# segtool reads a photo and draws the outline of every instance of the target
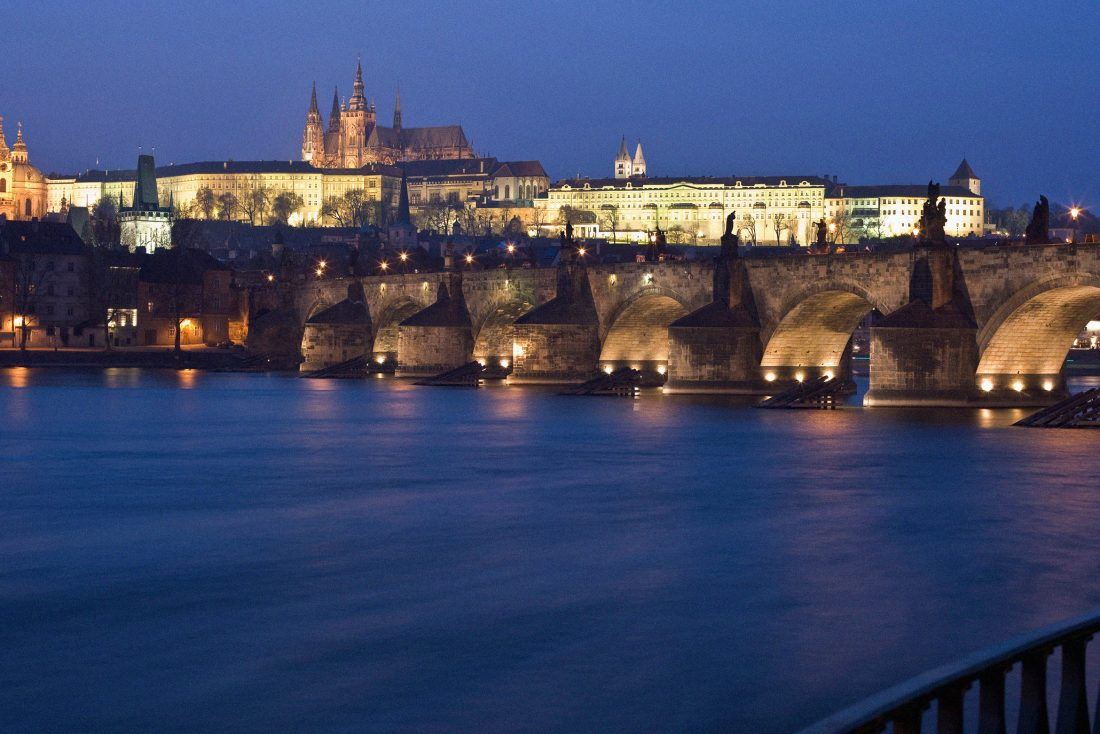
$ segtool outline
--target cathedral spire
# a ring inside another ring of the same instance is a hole
[[[317,99],[316,86],[315,81],[312,86],[311,101],[310,100],[309,114],[315,114],[319,115],[319,111]]]
[[[400,90],[398,86],[396,91],[395,112],[394,110],[393,127],[396,131],[402,129],[402,118],[401,105]]]
[[[364,86],[362,78],[361,62],[357,59],[357,63],[355,79],[353,85],[353,94],[350,101],[349,108],[353,110],[363,110],[367,107],[364,92]]]
[[[4,117],[0,116],[0,157],[1,157],[8,153],[8,149],[6,143],[4,135],[3,124],[3,118]]]
[[[406,172],[403,166],[398,208],[396,220],[396,225],[410,225],[411,221],[409,197]]]
[[[341,112],[339,96],[337,88],[334,88],[334,93],[331,114],[330,112],[329,131],[339,130],[339,121]]]

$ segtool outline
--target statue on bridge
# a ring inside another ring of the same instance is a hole
[[[725,230],[721,238],[721,255],[724,257],[738,257],[739,238],[734,232],[734,225],[736,214],[735,211],[727,215]]]
[[[1047,198],[1041,195],[1033,210],[1032,217],[1025,231],[1025,241],[1027,245],[1044,244],[1049,244],[1049,203]]]
[[[928,197],[923,206],[919,229],[919,238],[922,243],[936,247],[946,247],[945,227],[946,223],[946,199],[940,197],[940,185],[930,180],[928,186]]]
[[[824,248],[828,246],[828,226],[824,217],[814,224],[816,232],[815,243],[819,248]]]

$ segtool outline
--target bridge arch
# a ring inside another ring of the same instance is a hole
[[[857,284],[825,281],[802,291],[787,301],[779,311],[781,315],[771,330],[765,334],[761,371],[766,380],[798,380],[811,378],[826,374],[840,375],[848,372],[848,348],[854,331],[864,317],[879,305],[873,294]]]
[[[976,380],[983,390],[1013,389],[1017,392],[1060,389],[1062,385],[1062,367],[1074,339],[1089,321],[1100,313],[1100,276],[1079,273],[1050,276],[1036,281],[1021,289],[998,308],[977,334],[979,357]]]
[[[399,326],[401,322],[425,308],[423,304],[407,296],[399,296],[382,305],[374,324],[375,328],[374,343],[372,351],[376,359],[381,358],[391,361],[396,361],[398,349]]]
[[[656,371],[662,374],[667,367],[669,347],[668,327],[674,321],[690,313],[688,303],[676,291],[656,285],[649,285],[637,291],[621,303],[608,319],[606,333],[602,341],[599,363],[603,370],[625,367]]]
[[[515,297],[500,298],[494,301],[486,308],[484,314],[475,325],[475,337],[473,355],[475,360],[484,360],[486,364],[497,365],[507,368],[511,365],[514,336],[514,321],[535,307],[530,298],[519,295]]]

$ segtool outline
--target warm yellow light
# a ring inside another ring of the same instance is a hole
[[[1016,392],[1022,392],[1024,388],[1024,383],[1018,379],[1017,381],[1013,382],[1012,387]]]
[[[388,269],[388,264],[385,260],[380,263],[380,269],[384,271]]]
[[[508,368],[511,362],[507,359],[501,359],[499,363],[502,368]]]
[[[315,272],[317,276],[321,276],[323,275],[323,271],[321,268],[317,268]]]
[[[831,233],[836,231],[836,224],[834,223],[829,223],[828,225],[828,229]]]
[[[661,375],[665,375],[667,371],[666,367],[662,365],[657,367],[657,373]]]
[[[386,360],[386,356],[380,355],[375,358],[376,363],[380,364],[384,364]]]
[[[1069,212],[1072,219],[1077,220],[1081,212],[1081,210],[1077,207],[1072,207]]]
[[[586,255],[586,248],[582,247],[578,249],[578,254],[582,256]]]
[[[327,262],[324,260],[320,260],[318,263],[318,268],[323,269],[327,266]]]
[[[823,373],[823,375],[827,380],[832,380],[834,377],[834,373],[831,371],[827,371]]]
[[[1054,383],[1050,380],[1045,380],[1042,385],[1043,389],[1048,392],[1052,391],[1054,388]]]
[[[523,346],[517,342],[513,342],[513,358],[517,358],[523,356],[525,351]]]
[[[480,366],[485,367],[486,365],[486,360],[484,359],[477,359],[476,361]]]
[[[804,373],[802,372],[797,372],[794,376],[795,380],[800,383],[804,381],[805,377]]]
[[[192,322],[190,318],[184,318],[180,323],[181,328],[186,328],[190,326]]]
[[[269,282],[273,282],[275,280],[275,276],[273,274],[269,274],[268,276],[267,274],[267,279]]]
[[[605,365],[603,369],[603,370],[606,374],[610,374],[614,371],[611,365]]]
[[[474,259],[472,254],[468,254],[464,257],[467,264],[472,263]]]
[[[408,254],[405,252],[401,252],[399,256],[400,260],[404,262],[408,260]]]
[[[765,374],[764,379],[768,382],[772,382],[776,380],[777,376],[774,372],[769,372]]]
[[[992,380],[987,378],[982,380],[980,386],[983,391],[988,392],[992,391],[994,386]]]
[[[510,255],[511,254],[515,252],[515,245],[513,244],[508,244],[507,247],[507,251]]]
[[[24,316],[15,316],[13,322],[13,328],[22,328],[24,324]]]

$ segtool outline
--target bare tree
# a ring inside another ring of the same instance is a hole
[[[609,204],[601,206],[602,214],[602,224],[612,233],[611,242],[617,242],[617,235],[621,222],[620,211],[618,205]]]
[[[755,245],[757,242],[757,236],[756,219],[749,213],[740,218],[737,222],[737,230],[739,238],[743,232],[745,236],[741,238],[745,240],[750,244]]]
[[[30,318],[36,314],[38,298],[43,288],[50,279],[50,271],[44,269],[39,269],[33,255],[25,253],[17,257],[15,272],[15,294],[14,309],[16,324],[20,330],[20,349],[25,352],[30,330]]]
[[[776,212],[771,215],[771,226],[775,233],[777,246],[782,246],[781,237],[782,233],[788,229],[788,221],[786,215],[780,212]]]
[[[534,206],[531,213],[531,228],[534,233],[534,237],[542,236],[542,228],[549,223],[548,213],[545,207],[538,206]]]

